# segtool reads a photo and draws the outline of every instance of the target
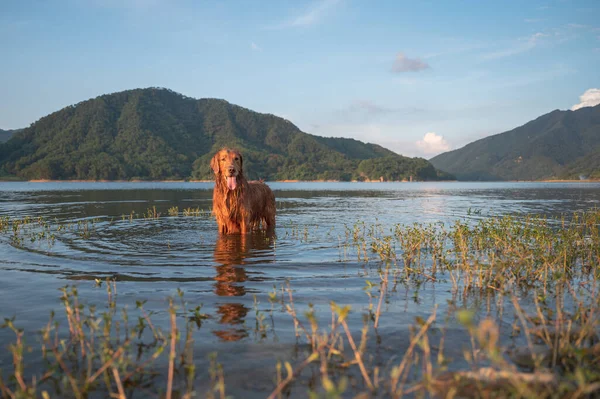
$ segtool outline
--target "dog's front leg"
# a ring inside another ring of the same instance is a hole
[[[246,219],[242,219],[242,220],[240,223],[240,230],[241,234],[246,234],[249,232],[248,229],[250,225]]]

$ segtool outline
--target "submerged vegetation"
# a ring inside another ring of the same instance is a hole
[[[343,236],[331,237],[331,242],[339,247],[340,260],[365,266],[377,279],[365,279],[365,308],[357,309],[330,302],[330,323],[323,324],[322,309],[294,299],[293,280],[276,285],[268,296],[270,307],[260,306],[255,297],[254,323],[247,323],[257,341],[269,339],[279,327],[267,321],[275,312],[287,313],[296,335],[297,358],[286,360],[273,356],[270,398],[281,398],[296,394],[314,397],[398,397],[409,396],[464,397],[592,397],[600,394],[600,358],[599,319],[600,211],[595,210],[559,218],[505,216],[456,221],[453,225],[429,224],[386,226],[380,223],[358,222],[345,228]],[[167,302],[164,326],[152,320],[156,315],[146,309],[140,300],[133,311],[118,304],[117,282],[96,280],[97,289],[107,288],[107,302],[91,306],[81,299],[75,285],[62,288],[63,314],[52,314],[40,333],[26,341],[18,319],[5,319],[3,327],[14,331],[14,342],[7,347],[13,358],[12,368],[0,372],[0,394],[3,398],[108,396],[115,397],[228,397],[228,366],[219,364],[218,353],[211,355],[207,369],[199,370],[194,352],[194,334],[201,329],[206,318],[201,306],[189,305],[181,291]],[[429,315],[415,318],[412,328],[395,333],[406,334],[407,346],[399,358],[382,358],[380,325],[386,314],[386,303],[404,288],[416,302],[422,300],[422,288],[442,284],[449,289],[451,301],[430,310]],[[56,239],[62,234],[78,234],[82,241],[94,236],[96,220],[57,226],[42,219],[4,219],[0,220],[0,237],[20,246],[35,233],[38,240]],[[162,211],[152,207],[142,215],[126,215],[109,223],[142,222],[165,217],[208,216],[208,212],[173,208]],[[314,228],[292,225],[283,227],[286,239],[309,240]],[[28,367],[30,353],[42,355],[43,367]],[[350,322],[351,315],[363,314],[362,323]],[[466,344],[459,348],[452,341],[459,335]]]

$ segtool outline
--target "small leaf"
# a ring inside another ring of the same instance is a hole
[[[467,327],[471,327],[473,325],[474,313],[472,310],[468,310],[464,309],[457,312],[457,318],[458,322]]]
[[[319,356],[318,352],[313,352],[307,359],[308,362],[312,362],[316,360],[318,360]]]
[[[293,369],[290,363],[286,361],[284,364],[285,367],[288,374],[287,378],[292,378],[293,374]]]

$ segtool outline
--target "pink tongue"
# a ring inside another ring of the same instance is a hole
[[[231,177],[227,177],[227,185],[230,190],[235,190],[237,186],[236,176],[231,176]]]

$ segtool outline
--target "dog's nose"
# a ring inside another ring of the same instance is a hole
[[[229,174],[232,175],[233,175],[235,170],[234,167],[229,167],[228,170]]]

